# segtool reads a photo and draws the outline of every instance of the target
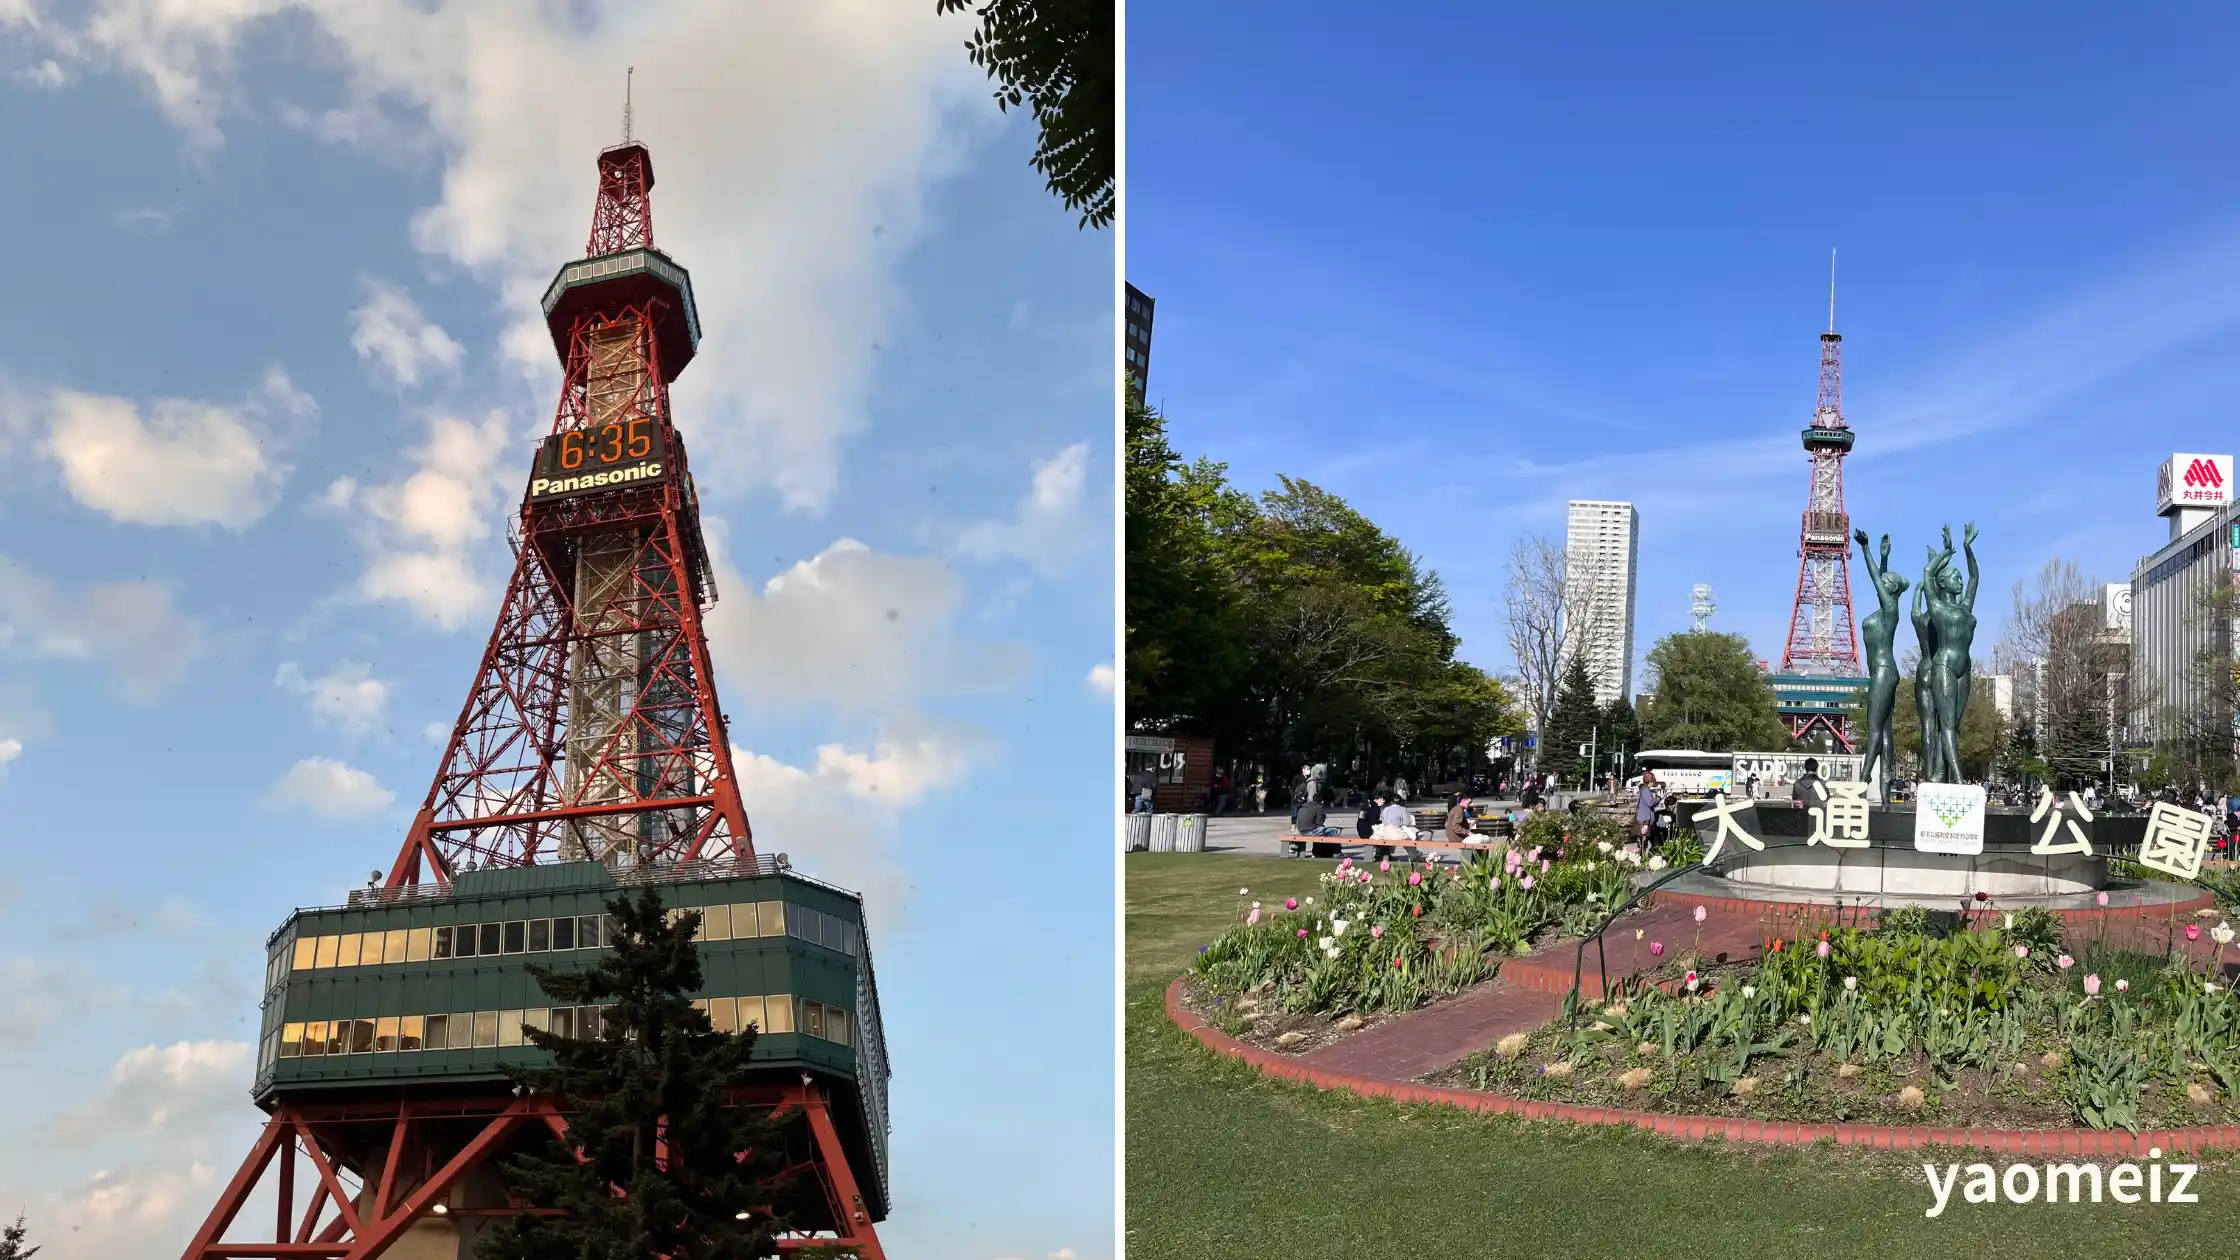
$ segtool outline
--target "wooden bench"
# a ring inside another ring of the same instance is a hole
[[[1285,833],[1279,837],[1280,842],[1289,845],[1309,845],[1318,844],[1356,847],[1423,850],[1486,851],[1509,847],[1507,840],[1478,840],[1457,842],[1448,840],[1439,832],[1429,833],[1440,838],[1419,838],[1414,841],[1363,839],[1351,831],[1334,835],[1314,836]]]

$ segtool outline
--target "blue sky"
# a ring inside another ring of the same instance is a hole
[[[1845,471],[1849,510],[1913,568],[1942,524],[1981,523],[1983,657],[2006,617],[2013,583],[2058,556],[2117,581],[2167,536],[2153,506],[2155,468],[2171,451],[2233,452],[2232,404],[2240,376],[2240,167],[2231,161],[2240,90],[2226,63],[2240,14],[2204,6],[2115,13],[2091,6],[1405,6],[1364,22],[1356,9],[1139,0],[1129,9],[1127,278],[1158,299],[1150,391],[1183,450],[1228,461],[1236,481],[1257,490],[1287,472],[1333,488],[1423,555],[1450,583],[1465,657],[1496,672],[1512,668],[1500,614],[1502,560],[1520,535],[1561,536],[1567,498],[1633,499],[1642,511],[1636,652],[1688,624],[1689,587],[1709,582],[1719,605],[1713,622],[1777,661],[1794,590],[1807,468],[1797,433],[1812,417],[1831,248],[1836,246],[1847,416],[1859,438]]]
[[[710,636],[757,842],[866,895],[895,1073],[895,1253],[962,1260],[1108,1254],[1112,1229],[1110,829],[1099,811],[1021,813],[1110,794],[1112,233],[1082,233],[1027,167],[1032,125],[997,113],[963,51],[965,24],[901,0],[816,6],[425,4],[375,15],[343,0],[0,2],[0,156],[20,179],[0,215],[11,248],[0,335],[0,759],[4,759],[0,1059],[17,1088],[0,1098],[0,1206],[21,1202],[54,1260],[174,1254],[247,1148],[259,1118],[246,1099],[263,936],[295,906],[331,903],[393,858],[478,661],[510,561],[503,533],[559,379],[533,297],[584,246],[598,148],[617,139],[624,66],[636,66],[636,131],[654,153],[656,240],[693,272],[706,339],[675,395],[720,561]]]

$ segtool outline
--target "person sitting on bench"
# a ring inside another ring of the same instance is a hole
[[[1396,798],[1386,800],[1381,811],[1379,825],[1373,830],[1372,839],[1412,844],[1417,837],[1412,817],[1406,807]],[[1388,859],[1393,849],[1393,843],[1380,843],[1375,846],[1375,858],[1380,861]]]
[[[1299,806],[1294,818],[1294,834],[1300,836],[1323,836],[1336,834],[1336,829],[1327,825],[1325,810],[1314,794],[1308,793],[1303,803]],[[1296,857],[1305,856],[1307,845],[1302,841],[1294,841],[1290,847],[1290,856]]]

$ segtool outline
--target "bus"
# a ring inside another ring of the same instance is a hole
[[[1633,761],[1637,771],[1653,771],[1665,792],[1676,797],[1709,797],[1716,793],[1729,791],[1734,769],[1734,754],[1665,749],[1661,750],[1645,750],[1635,755]],[[1638,773],[1628,784],[1629,788],[1638,788]]]

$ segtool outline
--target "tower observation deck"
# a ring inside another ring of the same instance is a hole
[[[580,970],[612,943],[604,905],[625,888],[657,884],[672,909],[701,911],[702,1008],[718,1032],[756,1031],[754,1076],[732,1091],[732,1103],[783,1114],[788,1171],[779,1250],[840,1246],[872,1260],[884,1255],[873,1226],[888,1214],[888,1064],[861,898],[793,871],[784,855],[757,854],[737,783],[701,617],[714,592],[685,443],[671,420],[669,386],[696,355],[701,332],[689,273],[653,244],[650,152],[629,140],[598,155],[598,196],[585,257],[559,268],[541,303],[565,376],[551,429],[533,452],[514,537],[515,568],[443,758],[386,876],[342,905],[295,911],[269,939],[253,1098],[271,1119],[188,1248],[185,1257],[464,1260],[493,1220],[535,1209],[512,1198],[496,1168],[549,1131],[565,1140],[569,1117],[554,1098],[517,1095],[505,1070],[550,1061],[523,1033],[600,1037],[601,1008],[554,1008],[528,969]],[[261,1229],[241,1218],[260,1185],[276,1191],[277,1215],[260,1209]]]

